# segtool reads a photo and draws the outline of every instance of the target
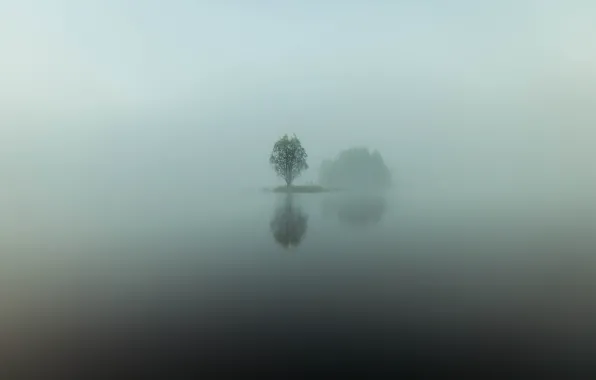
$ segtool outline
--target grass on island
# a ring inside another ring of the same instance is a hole
[[[272,189],[273,192],[280,193],[319,193],[333,191],[332,189],[325,188],[321,186],[317,185],[292,185],[290,186],[280,186]]]

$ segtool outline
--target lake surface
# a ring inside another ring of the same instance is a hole
[[[531,198],[457,192],[428,192],[403,189],[383,194],[272,194],[250,189],[220,191],[210,195],[155,190],[142,192],[112,192],[24,198],[10,203],[14,219],[5,222],[2,240],[3,339],[0,347],[14,365],[12,370],[35,373],[57,368],[80,376],[99,367],[109,371],[140,371],[163,361],[173,372],[190,365],[204,371],[215,369],[239,372],[273,367],[295,372],[300,368],[333,369],[435,368],[452,363],[483,364],[497,369],[524,362],[537,371],[555,360],[569,370],[585,370],[596,335],[596,242],[593,204],[558,198],[558,202]],[[40,359],[35,366],[24,365],[34,358]]]

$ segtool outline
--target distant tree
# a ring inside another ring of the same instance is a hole
[[[290,186],[296,178],[300,176],[301,172],[309,168],[306,162],[307,156],[305,149],[303,148],[299,139],[294,134],[291,138],[286,134],[275,143],[270,158],[270,162],[278,176],[284,179],[287,185]]]
[[[319,173],[319,181],[321,185],[353,189],[354,188],[380,189],[390,187],[391,183],[391,174],[378,151],[371,152],[365,148],[353,148],[342,151],[335,160],[326,160],[322,162]]]

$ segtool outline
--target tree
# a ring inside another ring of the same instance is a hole
[[[390,187],[391,183],[391,174],[378,151],[371,152],[365,148],[352,148],[343,151],[333,160],[326,160],[322,162],[319,174],[319,181],[321,185],[351,189],[381,189]]]
[[[291,185],[294,179],[298,177],[302,171],[308,169],[308,166],[306,162],[307,155],[305,150],[302,146],[300,141],[294,134],[291,138],[286,134],[275,143],[270,158],[270,162],[278,176],[282,177],[286,182],[287,186]]]

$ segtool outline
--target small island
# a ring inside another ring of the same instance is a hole
[[[370,152],[367,148],[358,147],[344,150],[333,160],[326,160],[322,163],[319,174],[319,185],[313,184],[297,185],[293,184],[294,180],[300,176],[304,170],[309,168],[306,160],[308,156],[300,141],[295,134],[291,138],[286,134],[275,143],[269,161],[277,175],[285,181],[286,185],[264,190],[276,193],[323,193],[345,189],[375,191],[389,188],[391,184],[391,174],[378,151]]]
[[[291,185],[289,186],[279,186],[270,190],[276,193],[323,193],[333,191],[337,189],[332,189],[326,188],[322,186],[316,185]]]

